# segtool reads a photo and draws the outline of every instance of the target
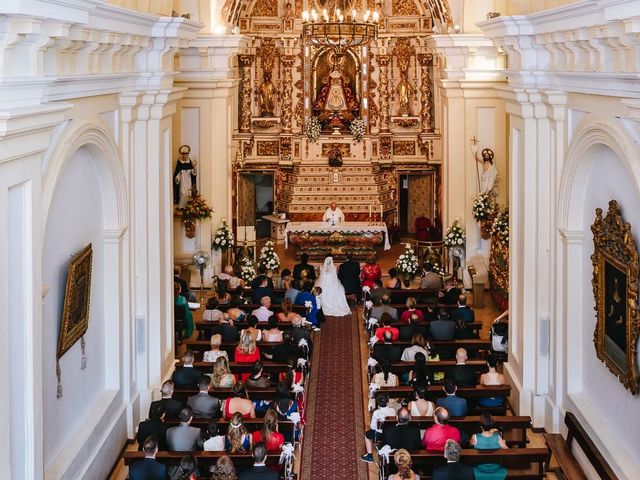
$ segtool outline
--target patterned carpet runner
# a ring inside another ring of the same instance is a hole
[[[307,424],[305,434],[301,473],[301,480],[367,480],[367,466],[357,458],[364,450],[363,437],[364,433],[361,365],[358,335],[357,314],[352,317],[328,317],[320,333],[315,336],[315,349],[312,362],[312,374],[308,396]]]

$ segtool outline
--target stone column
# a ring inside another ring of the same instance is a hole
[[[390,117],[389,108],[389,80],[388,76],[389,72],[389,65],[390,59],[389,55],[378,55],[377,57],[380,70],[379,82],[380,100],[380,111],[379,115],[380,127],[380,132],[388,132],[389,130]]]
[[[421,97],[421,131],[423,134],[432,130],[431,123],[432,119],[431,110],[432,106],[431,99],[431,79],[429,71],[429,68],[433,60],[433,55],[429,54],[419,54],[418,58],[421,68],[421,83],[420,87]]]
[[[252,98],[251,75],[251,69],[254,59],[254,55],[240,55],[240,64],[242,68],[242,86],[241,101],[240,124],[240,132],[249,132],[251,125],[251,115],[252,117],[251,108]]]

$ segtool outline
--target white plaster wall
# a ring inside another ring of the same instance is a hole
[[[43,258],[43,283],[50,288],[43,302],[43,342],[42,349],[44,432],[44,453],[45,469],[49,467],[70,439],[74,431],[85,421],[88,415],[97,415],[94,404],[105,389],[105,334],[104,301],[103,222],[100,186],[93,160],[87,150],[81,148],[71,158],[61,178],[52,201],[44,241],[45,248]],[[56,398],[56,351],[68,263],[71,255],[88,244],[93,243],[93,264],[89,328],[85,336],[87,359],[87,368],[82,370],[80,366],[81,350],[79,341],[60,359],[63,387],[63,398]],[[111,298],[110,302],[119,300]]]

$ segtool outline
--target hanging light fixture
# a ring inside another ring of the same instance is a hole
[[[306,45],[311,44],[316,46],[333,48],[337,55],[344,54],[347,49],[366,45],[372,40],[377,39],[380,18],[377,10],[372,13],[368,10],[359,18],[355,9],[347,16],[339,9],[335,9],[331,16],[325,8],[321,13],[312,8],[311,11],[302,11],[302,18],[303,29],[302,38]]]

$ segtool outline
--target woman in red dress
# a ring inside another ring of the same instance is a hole
[[[361,275],[362,285],[373,289],[374,281],[381,279],[382,273],[380,266],[375,263],[375,259],[372,257],[368,257],[366,264],[362,268]]]
[[[239,343],[234,352],[234,359],[236,363],[254,363],[261,358],[260,355],[260,351],[256,344],[256,340],[251,332],[247,330],[243,330],[242,334],[241,334]],[[248,373],[241,373],[241,380],[244,382],[251,375]]]
[[[275,453],[279,452],[284,442],[284,436],[278,432],[278,420],[276,412],[270,408],[265,415],[263,427],[261,430],[257,430],[252,433],[254,445],[260,442],[264,442],[268,453]]]

